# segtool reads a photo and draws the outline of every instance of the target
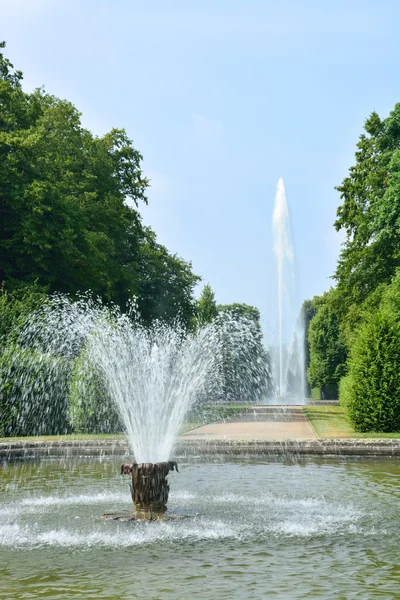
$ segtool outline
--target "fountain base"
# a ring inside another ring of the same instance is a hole
[[[170,489],[167,478],[168,472],[175,470],[179,473],[176,461],[170,461],[168,462],[123,464],[121,467],[121,474],[132,474],[132,483],[130,487],[132,499],[136,509],[136,513],[135,520],[146,521],[158,520],[163,519],[167,509],[167,505]]]
[[[137,513],[127,510],[125,511],[105,513],[101,515],[101,518],[106,521],[127,522],[155,521],[178,521],[183,520],[189,518],[189,515],[173,515],[165,513],[166,512],[157,515],[154,513],[149,517],[148,513],[145,518]]]

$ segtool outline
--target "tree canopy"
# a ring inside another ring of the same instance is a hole
[[[330,298],[333,294],[328,292],[321,297],[314,300],[316,309],[316,312],[309,325],[308,337],[310,348],[310,363],[308,369],[308,379],[311,387],[316,387],[337,386],[345,371],[346,356],[347,352],[340,326],[340,321],[332,306]]]
[[[192,265],[160,244],[153,230],[143,224],[139,208],[148,201],[146,195],[149,183],[142,171],[142,156],[124,129],[114,128],[103,136],[96,136],[83,126],[80,113],[74,105],[51,95],[41,88],[27,94],[22,87],[23,76],[1,52],[6,44],[0,43],[0,435],[13,435],[120,430],[121,423],[109,397],[96,374],[86,370],[85,348],[76,356],[52,356],[45,348],[39,351],[21,343],[17,332],[29,319],[29,315],[50,300],[51,295],[67,294],[72,302],[86,294],[109,306],[111,313],[116,304],[131,318],[130,306],[136,306],[142,323],[146,328],[154,319],[172,322],[179,319],[185,330],[209,324],[226,310],[232,318],[246,317],[250,324],[247,342],[240,347],[241,355],[232,353],[228,342],[229,326],[224,329],[225,348],[231,370],[236,369],[236,388],[230,379],[232,398],[250,400],[257,399],[239,393],[244,380],[254,379],[254,392],[260,393],[268,386],[269,368],[268,356],[263,347],[258,309],[238,304],[218,308],[210,285],[206,285],[198,302],[193,294],[200,277],[193,272]],[[84,380],[86,384],[84,399],[81,385]],[[246,368],[245,361],[250,355],[251,361]]]
[[[398,430],[400,426],[400,389],[397,376],[400,347],[400,333],[397,324],[400,320],[399,282],[400,270],[400,102],[386,119],[382,119],[374,111],[366,121],[365,132],[359,137],[354,165],[350,167],[348,175],[337,188],[342,202],[337,211],[336,230],[345,230],[346,234],[334,276],[336,287],[326,294],[313,300],[316,310],[315,316],[311,319],[308,336],[310,347],[309,381],[312,386],[337,385],[340,381],[340,397],[357,429],[364,431],[373,429],[381,431]]]
[[[347,237],[342,249],[334,276],[337,282],[338,298],[343,313],[347,312],[351,304],[361,304],[381,283],[388,283],[400,264],[400,247],[399,243],[400,221],[400,102],[385,120],[381,120],[377,113],[372,113],[365,123],[365,134],[361,135],[357,146],[356,161],[338,189],[342,202],[338,209],[335,226],[338,231],[342,229],[346,232]]]
[[[112,301],[124,308],[130,297],[137,296],[144,320],[163,317],[170,318],[178,306],[184,321],[189,321],[194,310],[193,289],[199,279],[192,271],[191,264],[174,255],[157,242],[154,231],[143,226],[138,208],[141,203],[147,203],[146,189],[149,185],[141,170],[142,157],[123,129],[114,129],[99,138],[82,126],[80,113],[71,103],[54,97],[39,88],[30,94],[22,90],[22,73],[15,70],[9,60],[0,53],[0,280],[11,290],[26,284],[39,286],[47,292],[62,292],[72,294],[87,290],[107,301]]]
[[[216,305],[215,295],[210,285],[206,284],[203,289],[200,297],[196,305],[196,318],[199,325],[203,325],[211,322],[215,318],[218,313],[217,304]]]

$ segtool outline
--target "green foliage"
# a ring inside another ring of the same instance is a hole
[[[68,409],[69,421],[74,432],[79,433],[117,433],[123,430],[117,410],[100,376],[94,369],[87,359],[87,350],[84,348],[74,362],[68,389],[69,405]]]
[[[340,401],[347,409],[350,418],[357,431],[400,431],[400,328],[398,318],[399,314],[395,315],[388,309],[384,308],[370,317],[361,328],[357,337],[351,349],[348,374],[340,383]]]
[[[73,426],[76,431],[118,431],[120,427],[118,417],[98,374],[85,369],[84,350],[72,367],[68,360],[17,347],[15,333],[29,314],[46,301],[47,294],[66,293],[75,298],[82,292],[90,291],[107,303],[116,303],[124,310],[134,296],[144,324],[159,318],[173,323],[177,316],[186,327],[193,327],[197,311],[198,323],[208,323],[221,311],[249,319],[253,333],[248,345],[235,355],[226,343],[227,398],[242,398],[243,382],[252,381],[251,395],[244,400],[254,401],[263,395],[270,384],[269,358],[263,346],[258,310],[253,307],[237,304],[217,308],[212,290],[207,285],[197,305],[194,300],[194,289],[200,279],[192,270],[192,265],[159,244],[153,231],[143,226],[139,210],[140,203],[145,202],[148,183],[141,170],[142,157],[123,129],[114,129],[99,138],[82,126],[80,113],[70,102],[56,98],[40,88],[29,94],[22,89],[22,74],[0,51],[0,405],[0,426],[3,435],[38,435],[64,433]]]
[[[141,155],[134,148],[123,130],[113,130],[99,139],[81,126],[80,114],[72,104],[49,95],[42,90],[27,94],[22,91],[21,83],[22,75],[13,72],[10,62],[0,54],[0,95],[2,110],[0,125],[0,280],[37,283],[49,290],[74,293],[79,290],[89,289],[108,300],[124,301],[128,289],[134,285],[135,277],[127,259],[131,260],[137,243],[140,221],[138,212],[124,203],[128,197],[136,204],[141,200],[147,201],[144,194],[147,184],[140,171]]]
[[[335,275],[338,293],[338,306],[344,316],[352,306],[357,307],[367,299],[380,284],[389,282],[400,262],[400,251],[398,242],[400,229],[400,102],[390,114],[388,118],[382,121],[376,113],[372,113],[365,125],[366,134],[362,135],[357,145],[356,164],[350,168],[349,174],[338,188],[343,203],[337,210],[336,230],[345,229],[347,236],[338,263]]]
[[[259,309],[253,306],[242,303],[231,303],[233,304],[224,305],[220,304],[217,306],[217,310],[219,313],[228,312],[233,315],[240,317],[245,317],[251,319],[255,324],[258,329],[261,330],[260,319],[260,314]]]
[[[336,386],[339,382],[340,378],[345,374],[347,353],[346,347],[340,327],[340,321],[337,313],[332,305],[332,291],[318,298],[314,298],[314,302],[317,312],[310,322],[308,338],[310,346],[310,362],[308,370],[308,380],[311,387]]]
[[[315,315],[317,311],[314,301],[308,299],[303,302],[300,313],[300,320],[303,325],[304,329],[304,359],[306,372],[308,370],[310,363],[310,345],[308,337],[309,329],[310,324],[312,319]],[[307,380],[307,396],[311,396],[312,392],[310,385]]]
[[[356,161],[338,189],[341,195],[342,203],[337,212],[336,228],[345,230],[347,234],[339,259],[335,275],[337,286],[332,304],[339,319],[342,338],[350,350],[348,365],[348,376],[342,379],[340,385],[340,399],[348,408],[350,418],[358,431],[387,431],[398,428],[397,406],[399,393],[396,371],[398,367],[398,323],[400,312],[400,247],[399,243],[400,225],[400,104],[383,120],[374,112],[366,122],[365,131],[357,144]]]
[[[208,323],[211,323],[218,313],[218,311],[215,299],[215,295],[210,285],[206,284],[203,289],[200,298],[196,304],[196,321],[199,326],[204,325]]]
[[[80,114],[71,103],[54,97],[40,89],[28,95],[21,87],[22,73],[14,71],[10,62],[0,53],[0,256],[0,282],[6,282],[9,290],[16,286],[34,284],[50,292],[75,293],[88,290],[106,301],[116,302],[123,310],[131,296],[136,296],[144,322],[159,318],[172,319],[178,311],[184,323],[190,323],[194,310],[193,290],[199,278],[193,274],[191,264],[168,252],[165,247],[157,243],[155,233],[142,225],[138,207],[140,202],[148,202],[145,195],[148,182],[141,170],[142,157],[122,129],[113,129],[101,138],[82,127]]]
[[[69,370],[67,362],[61,358],[37,352],[19,347],[15,344],[10,344],[0,355],[0,436],[16,436],[62,434],[69,433],[70,429],[67,420],[67,385]]]
[[[36,285],[29,286],[23,285],[9,292],[4,284],[0,288],[0,352],[1,346],[6,344],[11,338],[16,327],[21,326],[25,318],[32,312],[45,302],[47,297],[44,291]]]
[[[321,392],[320,388],[314,387],[315,388],[311,388],[311,398],[314,400],[320,400],[321,398]]]
[[[155,233],[146,227],[139,242],[138,262],[136,267],[137,279],[137,298],[139,311],[144,322],[149,323],[152,319],[159,318],[172,322],[178,315],[182,323],[188,326],[192,321],[195,309],[193,297],[194,288],[200,278],[192,272],[191,263],[185,261],[176,255],[171,255],[164,246],[157,243]]]

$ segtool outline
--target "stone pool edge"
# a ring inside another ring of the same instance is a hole
[[[210,439],[206,440],[189,440],[179,439],[174,451],[174,456],[182,458],[188,457],[215,456],[294,456],[349,457],[400,458],[400,439],[337,438],[339,439],[314,439],[298,441],[292,440],[283,441]],[[118,456],[122,458],[131,455],[126,440],[113,440],[44,441],[13,441],[0,443],[0,461],[52,458],[85,458],[107,456]]]

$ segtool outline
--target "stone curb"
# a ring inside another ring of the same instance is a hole
[[[187,457],[209,456],[213,455],[236,456],[302,456],[351,457],[381,457],[400,458],[400,439],[359,439],[353,438],[331,439],[323,439],[300,441],[288,440],[283,442],[259,440],[244,441],[230,440],[187,440],[180,438],[174,452],[174,456]],[[6,461],[11,460],[53,458],[85,458],[107,456],[114,456],[125,457],[131,455],[126,440],[80,440],[78,441],[13,441],[0,443],[0,460]]]

